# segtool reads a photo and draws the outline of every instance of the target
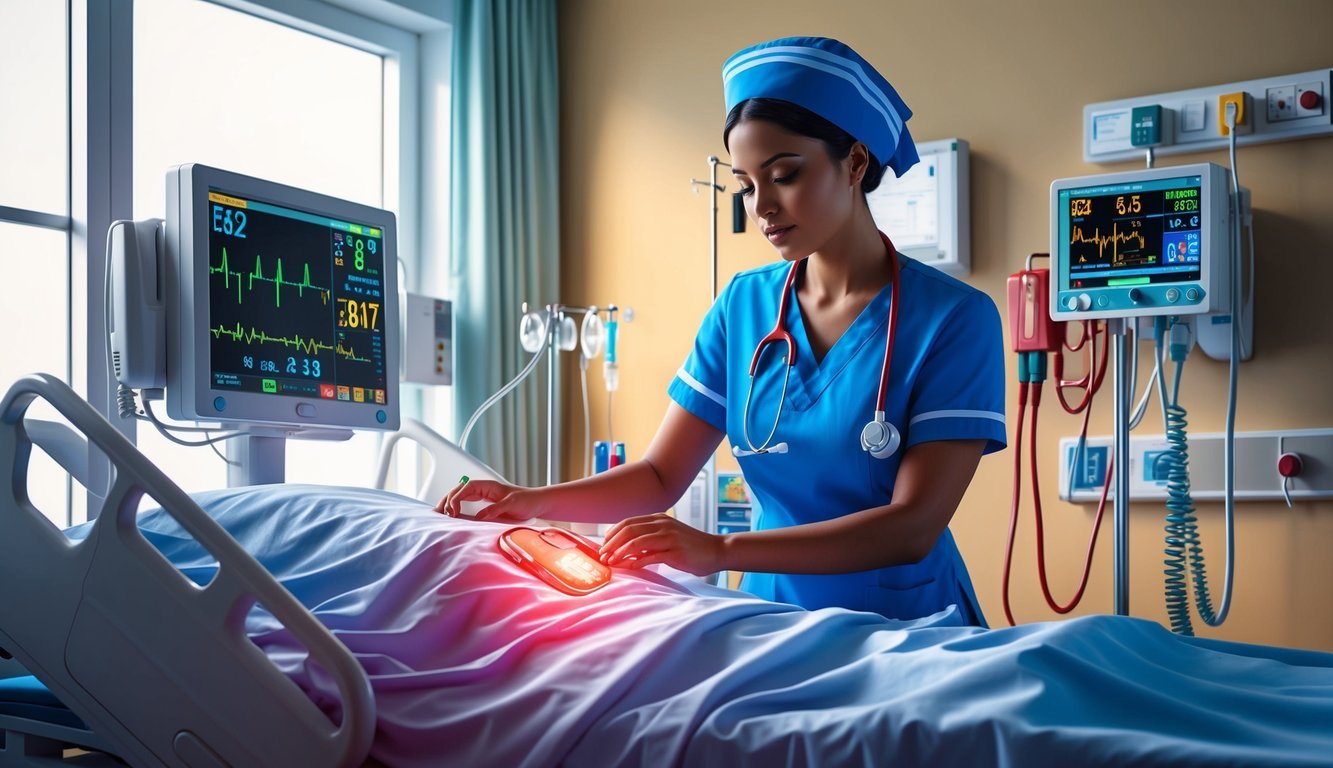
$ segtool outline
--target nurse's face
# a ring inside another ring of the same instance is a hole
[[[747,120],[736,125],[728,136],[734,174],[739,184],[748,215],[785,260],[794,261],[821,250],[848,224],[858,197],[851,178],[850,157],[840,162],[832,159],[822,140],[791,133],[769,121]]]

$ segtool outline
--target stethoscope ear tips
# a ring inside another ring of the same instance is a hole
[[[876,419],[868,423],[863,427],[860,440],[862,448],[877,459],[886,459],[895,454],[901,444],[901,436],[898,430],[891,424],[882,420],[882,416],[878,414]]]

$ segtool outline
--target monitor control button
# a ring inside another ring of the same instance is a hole
[[[1180,297],[1180,293],[1178,289],[1174,288],[1171,288],[1166,291],[1165,297],[1168,302],[1174,303],[1178,301]]]
[[[1142,291],[1137,288],[1131,288],[1128,292],[1127,296],[1132,303],[1138,304],[1143,299]]]
[[[1185,296],[1187,300],[1191,302],[1195,302],[1199,300],[1200,296],[1198,289],[1194,288],[1190,288],[1186,290]]]
[[[1077,296],[1077,309],[1081,311],[1085,311],[1091,308],[1092,302],[1091,296],[1085,292]]]
[[[309,403],[301,403],[296,406],[296,413],[300,416],[307,418],[313,418],[316,414],[316,409],[314,405]]]
[[[1109,306],[1109,300],[1107,296],[1102,295],[1097,298],[1097,306],[1103,308]]]

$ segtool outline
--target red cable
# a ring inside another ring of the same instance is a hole
[[[1062,349],[1056,352],[1054,364],[1054,378],[1056,382],[1057,397],[1065,411],[1072,414],[1080,413],[1089,406],[1093,397],[1102,385],[1107,368],[1109,343],[1102,343],[1100,360],[1097,351],[1097,334],[1105,332],[1105,321],[1099,327],[1096,321],[1085,321],[1079,326],[1082,332],[1078,342],[1072,345],[1066,341],[1062,343]],[[1075,352],[1081,350],[1086,344],[1089,349],[1087,370],[1081,379],[1067,380],[1063,378],[1064,350]],[[1083,388],[1083,395],[1077,406],[1072,406],[1067,402],[1064,391],[1067,388]]]
[[[1044,552],[1044,534],[1036,447],[1037,419],[1041,397],[1042,383],[1036,382],[1032,392],[1033,416],[1030,426],[1029,442],[1031,479],[1033,484],[1034,506],[1037,542],[1037,562],[1039,578],[1044,597],[1049,607],[1058,614],[1066,614],[1079,604],[1087,586],[1112,475],[1113,458],[1109,461],[1096,516],[1090,536],[1083,572],[1077,592],[1068,604],[1063,606],[1056,602],[1050,591],[1046,570]],[[1084,412],[1084,422],[1081,434],[1086,439],[1091,410],[1090,406]]]
[[[1005,616],[1011,626],[1015,626],[1010,603],[1009,590],[1011,567],[1020,504],[1021,488],[1022,432],[1027,400],[1029,384],[1025,381],[1019,383],[1019,399],[1015,440],[1013,489],[1007,546],[1002,579],[1002,599]]]

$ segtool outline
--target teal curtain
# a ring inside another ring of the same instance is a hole
[[[478,405],[516,375],[530,358],[519,345],[520,307],[524,301],[538,308],[559,300],[559,174],[557,18],[555,0],[457,0],[453,61],[451,187],[452,210],[451,273],[454,290],[456,358],[454,400],[458,432]],[[533,486],[545,482],[546,452],[546,363],[541,363],[525,383],[488,411],[471,433],[467,449],[516,483]]]

